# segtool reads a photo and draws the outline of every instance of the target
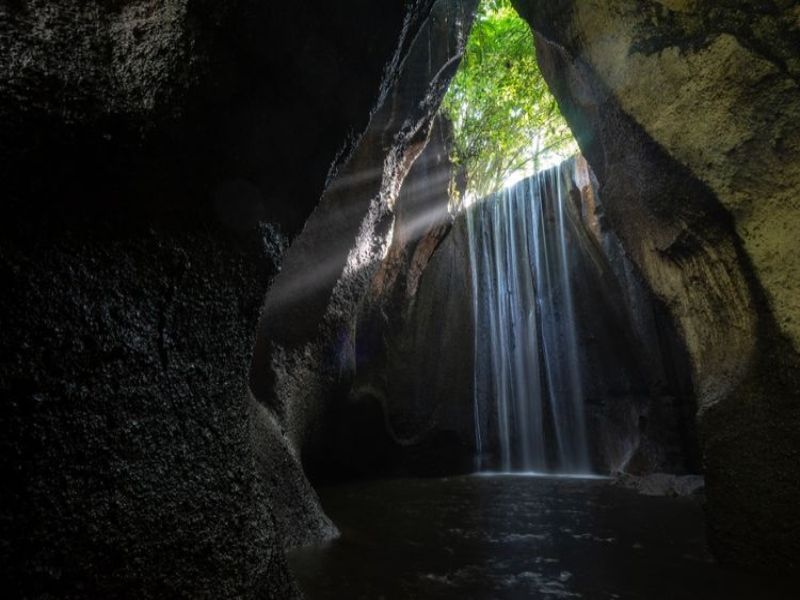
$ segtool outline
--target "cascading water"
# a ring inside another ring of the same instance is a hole
[[[490,446],[496,445],[499,454],[497,464],[502,471],[553,471],[563,473],[590,473],[590,466],[584,412],[584,402],[570,271],[568,223],[571,217],[568,191],[575,162],[567,161],[557,167],[533,176],[476,203],[466,210],[473,288],[476,339],[475,432],[479,457]],[[479,468],[488,467],[483,460]]]

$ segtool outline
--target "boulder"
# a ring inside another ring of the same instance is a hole
[[[644,476],[638,476],[627,474],[620,475],[612,482],[616,485],[634,490],[643,495],[654,496],[688,497],[701,495],[704,488],[704,480],[702,476],[694,475],[677,476],[673,474],[663,473],[655,473]]]

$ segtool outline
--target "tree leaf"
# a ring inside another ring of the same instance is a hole
[[[548,160],[566,157],[577,152],[577,146],[565,121],[539,70],[536,60],[532,34],[526,22],[520,18],[508,0],[483,0],[479,7],[463,60],[443,101],[442,110],[454,123],[453,162],[465,168],[468,196],[481,197],[502,188],[509,176],[529,174]]]

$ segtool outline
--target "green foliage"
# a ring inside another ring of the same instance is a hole
[[[566,157],[576,152],[577,147],[570,131],[538,68],[531,31],[510,4],[510,0],[481,0],[464,58],[443,102],[443,111],[454,122],[455,138],[453,161],[465,170],[467,194],[482,197],[501,188],[509,177],[529,174],[540,169],[543,163],[557,157]]]

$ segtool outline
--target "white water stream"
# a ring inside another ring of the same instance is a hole
[[[558,166],[535,175],[474,204],[466,210],[473,282],[476,339],[475,434],[479,456],[496,445],[498,454],[494,467],[506,472],[521,471],[553,472],[579,474],[591,472],[585,424],[583,384],[581,377],[569,259],[569,184],[575,162],[567,161]],[[481,407],[494,407],[485,418],[481,418]]]

